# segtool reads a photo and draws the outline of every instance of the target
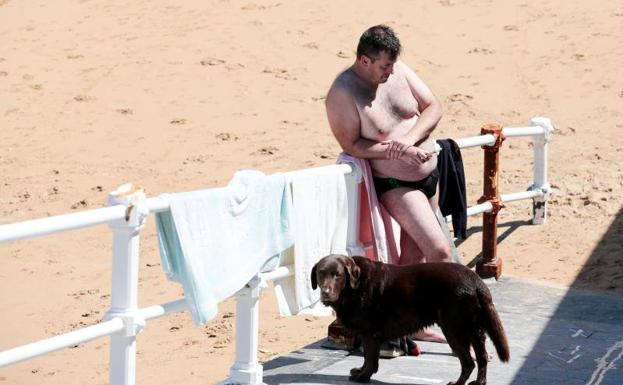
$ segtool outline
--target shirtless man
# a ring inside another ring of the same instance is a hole
[[[406,65],[397,59],[401,51],[401,45],[393,30],[383,24],[369,28],[361,37],[357,49],[357,57],[353,65],[338,75],[331,87],[326,98],[326,109],[331,130],[342,148],[349,155],[369,160],[379,201],[401,226],[401,248],[400,263],[404,264],[439,261],[451,262],[451,248],[436,218],[438,204],[437,189],[437,157],[434,151],[434,141],[430,135],[442,116],[442,105],[422,80]],[[428,340],[444,341],[444,337],[426,329],[419,337]]]

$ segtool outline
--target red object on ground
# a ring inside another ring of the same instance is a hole
[[[414,356],[419,356],[421,354],[421,350],[420,350],[419,346],[416,345],[409,350],[409,355]]]
[[[419,347],[416,342],[409,338],[407,338],[408,354],[408,355],[413,356],[419,356],[421,353],[421,351]]]

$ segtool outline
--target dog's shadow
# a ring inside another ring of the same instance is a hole
[[[347,376],[323,374],[303,374],[295,376],[291,374],[276,374],[272,375],[264,375],[263,380],[267,385],[290,384],[295,384],[295,383],[319,385],[323,384],[332,385],[357,384],[357,382],[350,381]],[[385,385],[430,385],[429,381],[425,383],[407,382],[403,383],[378,381],[372,378],[368,384]]]
[[[455,357],[457,356],[450,351],[446,352],[438,351],[430,351],[426,351],[422,353],[428,355],[426,356],[452,357],[457,358]],[[364,356],[362,352],[360,351],[353,351],[349,353],[349,356],[363,357]],[[384,360],[388,360],[388,358],[380,358],[380,363]],[[408,356],[411,357],[416,358],[416,356]]]
[[[265,384],[269,385],[292,384],[298,383],[320,385],[322,384],[333,385],[357,384],[359,382],[350,381],[348,375],[319,374],[317,373],[298,373],[294,372],[288,373],[274,373],[276,374],[264,373],[263,379]],[[269,370],[304,363],[310,361],[307,359],[288,357],[281,357],[277,359],[269,362],[264,365],[264,370]],[[430,382],[421,383],[417,382],[407,382],[403,383],[394,381],[388,382],[376,380],[374,375],[370,380],[369,384],[384,385],[429,385]],[[363,352],[359,349],[354,349],[347,352],[345,356],[363,357]],[[427,351],[426,355],[447,356],[455,356],[450,352],[445,352]],[[319,348],[322,345],[318,342],[307,347]]]

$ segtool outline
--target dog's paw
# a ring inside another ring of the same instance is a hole
[[[352,368],[350,371],[350,375],[353,376],[359,376],[361,374],[362,370],[362,368]]]
[[[476,380],[471,382],[467,385],[486,385],[486,382],[480,382]]]
[[[364,371],[364,367],[360,367],[362,368],[352,368],[350,372],[350,376],[348,380],[361,383],[365,383],[370,382],[371,373],[367,373]]]
[[[351,375],[349,378],[350,381],[361,383],[366,383],[370,382],[370,376],[360,375]]]

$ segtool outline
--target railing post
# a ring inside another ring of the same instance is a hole
[[[258,362],[259,332],[259,297],[262,289],[268,285],[258,276],[256,276],[241,290],[236,295],[236,342],[235,363],[230,369],[230,378],[221,384],[263,385],[263,366]]]
[[[548,182],[547,169],[548,161],[547,150],[549,139],[554,130],[552,125],[550,119],[542,117],[536,117],[531,120],[530,125],[543,127],[544,131],[543,135],[536,135],[532,137],[533,143],[533,153],[534,157],[533,172],[533,183],[528,189],[532,191],[537,190],[543,193],[542,197],[533,198],[533,215],[532,224],[545,224],[547,220],[547,211],[546,202],[551,193],[551,187]]]
[[[350,256],[361,256],[365,255],[365,250],[359,238],[360,223],[359,219],[360,205],[360,200],[361,196],[360,191],[360,185],[363,179],[361,170],[353,163],[347,163],[351,166],[352,172],[345,175],[346,187],[347,192],[348,212],[347,245],[347,250]]]
[[[482,277],[495,277],[497,280],[501,274],[502,268],[502,262],[501,258],[497,257],[497,215],[499,211],[503,206],[499,192],[499,150],[504,139],[501,126],[489,124],[481,127],[481,135],[493,134],[496,138],[495,143],[489,146],[483,146],[484,152],[484,169],[483,196],[478,200],[478,204],[487,201],[492,204],[492,211],[483,213],[483,231],[482,248],[483,258],[477,263],[476,272]]]
[[[123,332],[111,335],[109,381],[110,385],[134,385],[136,368],[136,335],[144,328],[145,321],[138,314],[137,308],[138,300],[139,242],[139,233],[145,222],[148,212],[144,190],[140,187],[136,187],[130,184],[125,184],[109,194],[108,201],[109,206],[122,204],[126,206],[126,215],[124,219],[109,224],[113,234],[113,255],[111,301],[111,308],[105,315],[104,320],[120,318],[124,321],[125,327]]]

